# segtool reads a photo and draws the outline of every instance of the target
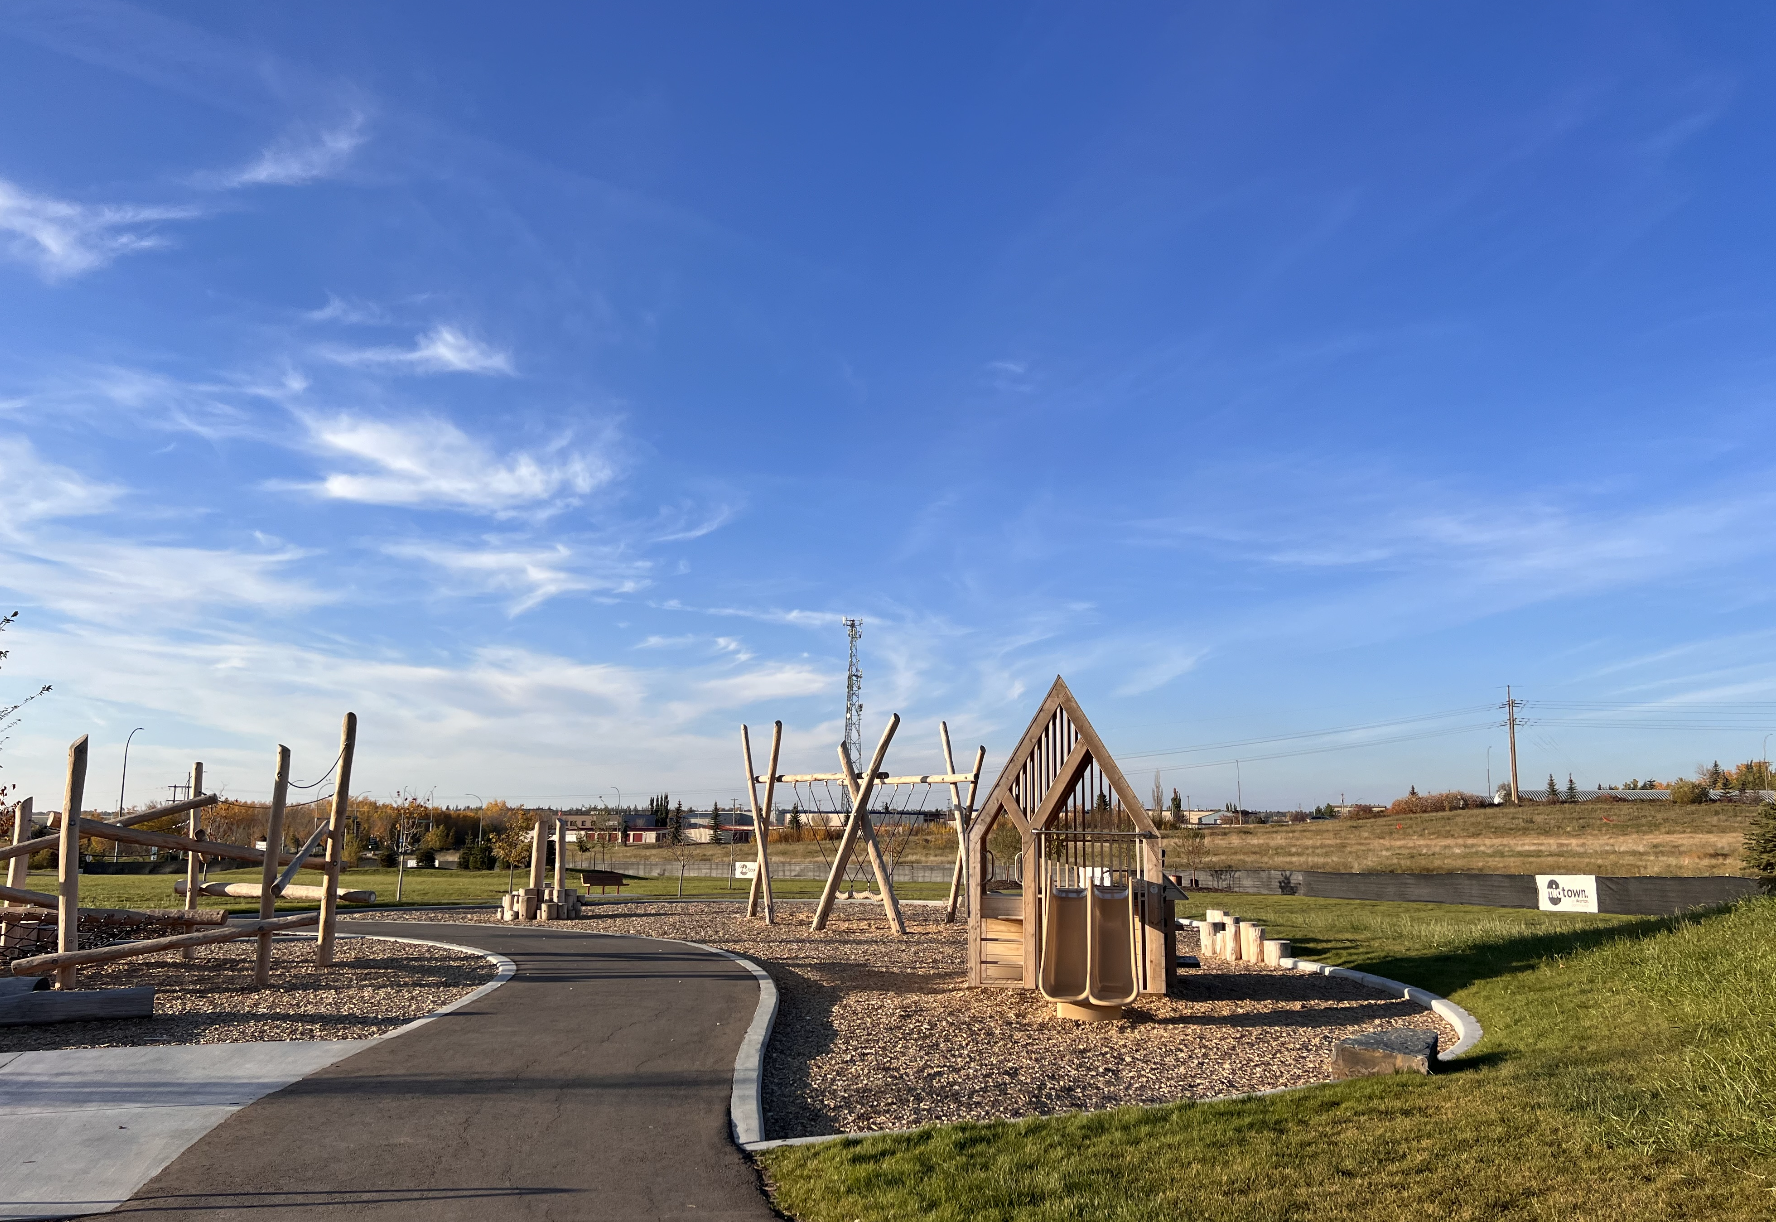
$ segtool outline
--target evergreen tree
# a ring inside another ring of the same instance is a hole
[[[1764,802],[1758,807],[1744,835],[1744,866],[1761,880],[1766,890],[1776,891],[1776,802]]]
[[[668,840],[671,845],[682,845],[684,828],[682,800],[668,816]]]
[[[1575,803],[1579,800],[1578,793],[1572,774],[1569,773],[1568,781],[1566,786],[1565,799],[1568,802]]]
[[[1724,788],[1724,773],[1717,759],[1715,760],[1708,771],[1707,777],[1708,787],[1712,790],[1718,790]]]
[[[1560,801],[1560,792],[1553,774],[1549,774],[1547,785],[1548,800],[1556,803]]]

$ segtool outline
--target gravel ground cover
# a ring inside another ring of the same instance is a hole
[[[262,990],[252,984],[257,945],[251,939],[199,947],[195,961],[180,960],[178,951],[80,969],[76,987],[87,989],[155,986],[155,1012],[152,1018],[0,1027],[0,1053],[54,1049],[235,1042],[362,1039],[384,1034],[438,1009],[493,979],[494,963],[473,952],[360,937],[338,939],[333,967],[315,967],[313,936],[273,942],[271,986]]]
[[[1443,1048],[1458,1038],[1445,1020],[1411,1003],[1385,997],[1348,980],[1212,960],[1182,972],[1172,996],[1143,998],[1117,1023],[1063,1021],[1035,991],[965,988],[963,968],[965,926],[943,924],[935,906],[907,905],[908,938],[890,936],[876,904],[841,904],[822,934],[807,929],[812,904],[781,904],[775,926],[744,920],[735,904],[601,904],[590,918],[561,927],[697,941],[741,953],[767,970],[780,990],[780,1009],[767,1054],[764,1099],[768,1138],[883,1130],[943,1122],[997,1119],[1222,1096],[1325,1081],[1333,1042],[1365,1031],[1406,1026],[1436,1029]],[[400,919],[496,921],[497,913],[411,912]],[[1193,935],[1180,932],[1178,949],[1189,954]]]

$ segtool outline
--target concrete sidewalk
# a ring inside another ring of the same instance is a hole
[[[0,1054],[0,1219],[56,1219],[115,1208],[199,1138],[244,1106],[367,1046],[366,1040],[83,1049]]]
[[[536,928],[353,921],[353,933],[425,937],[502,953],[519,966],[513,980],[468,1005],[404,1034],[375,1043],[233,1113],[146,1184],[119,1211],[170,1219],[366,1218],[431,1222],[526,1222],[531,1219],[773,1219],[754,1172],[730,1138],[728,1108],[736,1053],[758,1002],[758,982],[741,964],[682,944]]]

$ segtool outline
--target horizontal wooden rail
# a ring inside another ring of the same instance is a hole
[[[80,908],[80,918],[118,925],[161,924],[220,925],[226,922],[227,913],[220,909],[193,910],[181,909],[152,909],[146,910],[91,908]],[[36,921],[54,923],[60,918],[56,907],[20,907],[0,908],[0,921]]]
[[[922,784],[956,784],[973,782],[976,778],[973,774],[958,774],[954,773],[893,776],[884,771],[877,774],[877,785]],[[777,784],[790,784],[802,782],[842,782],[847,779],[843,773],[822,774],[779,774],[774,778]],[[762,784],[772,779],[762,774],[754,777],[755,782]]]
[[[83,966],[244,938],[319,922],[319,911],[264,920],[235,923],[219,929],[93,948],[21,958],[11,965],[12,974],[19,976],[41,976],[55,974],[59,969]]]
[[[241,898],[261,898],[262,883],[234,882],[211,882],[200,885],[198,890],[200,895]],[[294,884],[287,885],[275,893],[282,898],[292,900],[322,900],[328,890],[323,886]],[[370,904],[375,902],[376,892],[369,890],[341,890],[334,892],[336,899],[349,904]],[[175,881],[175,894],[184,895],[187,891],[186,880]]]
[[[59,904],[59,896],[22,889],[0,886],[0,900],[55,909]]]
[[[216,804],[220,799],[214,793],[134,814],[106,824],[110,827],[127,827],[183,813]],[[0,862],[16,857],[31,855],[39,851],[56,847],[59,839],[59,832],[23,841],[0,849]],[[53,818],[59,823],[59,814]],[[83,818],[82,823],[92,822]]]
[[[198,840],[173,834],[121,828],[101,821],[82,818],[79,824],[80,835],[147,846],[194,852],[204,857],[237,860],[261,864],[266,856],[265,851],[208,840]],[[321,859],[302,860],[302,868],[323,870],[326,863]],[[293,854],[279,854],[279,864],[286,864],[297,859]]]

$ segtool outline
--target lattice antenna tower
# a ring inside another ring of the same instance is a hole
[[[845,731],[845,746],[854,770],[861,771],[867,758],[863,755],[862,737],[861,673],[858,648],[861,631],[860,620],[846,617],[843,621],[848,633],[849,653],[846,690]]]

